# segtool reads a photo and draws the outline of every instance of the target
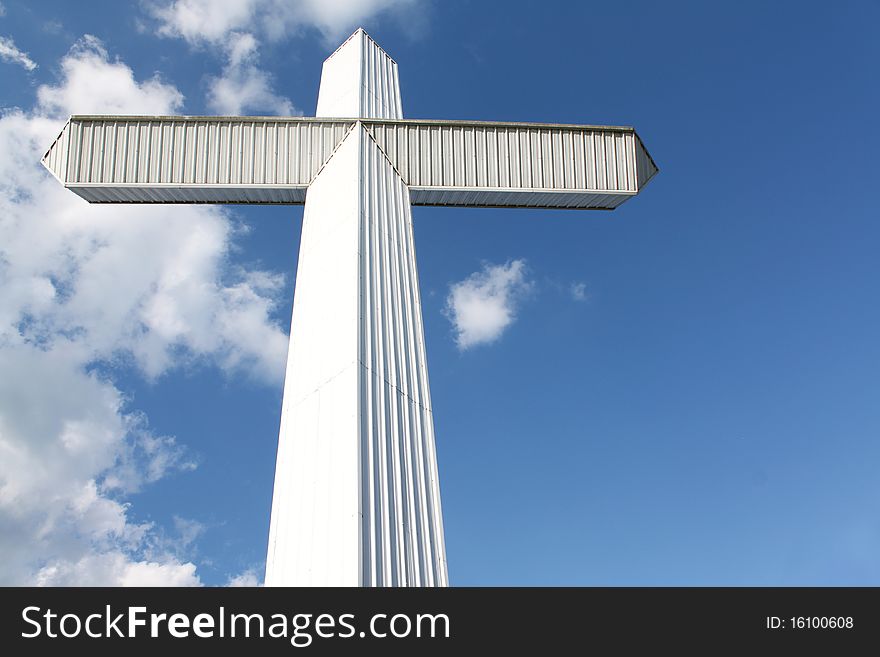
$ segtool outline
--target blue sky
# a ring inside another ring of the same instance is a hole
[[[314,112],[322,60],[360,23],[399,63],[405,116],[634,125],[662,171],[641,195],[612,213],[479,209],[414,208],[450,577],[453,585],[880,585],[880,260],[880,217],[872,188],[879,148],[878,3],[508,3],[388,1],[300,3],[294,12],[261,0],[217,6],[210,21],[187,22],[168,2],[90,3],[88,13],[74,3],[0,1],[0,145],[6,154],[0,187],[0,379],[0,547],[2,583],[253,582],[263,575],[281,394],[279,344],[289,328],[302,207],[156,208],[99,212],[53,187],[30,154],[78,103],[97,102],[76,75],[115,70],[122,90],[183,114],[209,114],[232,107],[247,113]],[[518,260],[522,269],[505,302],[515,319],[490,342],[460,349],[447,307],[451,286]],[[214,318],[246,317],[226,333],[197,313],[178,312],[173,330],[155,319],[159,301],[185,306],[193,299]],[[129,298],[134,285],[161,290],[174,271],[186,272],[196,291]],[[91,456],[75,468],[37,468],[38,458],[62,462],[73,441]],[[182,243],[198,245],[198,267],[178,269]],[[47,236],[52,230],[96,246],[80,249]],[[129,314],[143,318],[133,338]],[[119,265],[96,265],[97,252]]]

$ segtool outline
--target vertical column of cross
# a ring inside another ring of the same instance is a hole
[[[297,279],[273,503],[266,585],[442,586],[448,584],[436,455],[408,188],[361,123],[357,123],[313,181],[307,195]],[[364,118],[402,118],[396,63],[360,29],[324,63],[317,116]]]

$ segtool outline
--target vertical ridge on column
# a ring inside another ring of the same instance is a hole
[[[365,559],[362,575],[365,584],[384,586],[444,586],[447,580],[432,417],[426,373],[427,369],[408,189],[366,130],[362,136],[363,212],[361,267],[363,329],[368,335],[362,342],[363,387],[373,393],[362,397],[370,408],[364,408],[361,426],[371,428],[375,435],[363,436],[365,452],[374,454],[372,490],[362,487],[362,502],[365,506],[362,515],[364,538],[363,545],[372,547],[369,561]],[[367,464],[362,464],[362,473],[368,471]]]

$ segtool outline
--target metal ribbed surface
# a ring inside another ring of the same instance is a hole
[[[217,186],[129,185],[74,185],[68,186],[72,191],[91,203],[182,203],[205,204],[304,204],[308,186],[289,187],[267,186]]]
[[[369,122],[369,130],[408,185],[419,187],[459,187],[608,191],[614,193],[637,191],[635,132],[628,130],[608,130],[562,126],[484,125],[461,122]]]
[[[403,118],[402,106],[396,62],[362,30],[363,35],[362,46],[362,57],[364,77],[364,83],[362,87],[361,108],[361,117],[396,119]]]
[[[257,185],[307,185],[354,122],[278,119],[226,118],[206,119],[191,117],[146,119],[117,117],[97,118],[72,118],[44,158],[44,163],[66,184],[111,184]]]
[[[433,206],[540,208],[561,209],[614,209],[634,195],[634,193],[600,194],[585,192],[484,189],[423,187],[410,187],[412,205]]]
[[[305,188],[357,120],[353,119],[156,117],[72,117],[42,160],[60,181],[91,202],[168,203],[303,203]],[[656,166],[633,129],[589,126],[365,119],[361,121],[411,190],[414,205],[485,206],[603,209],[612,209],[635,194],[658,172]],[[384,77],[381,66],[373,66],[376,86],[388,93],[400,94],[397,85]],[[379,51],[374,57],[388,57]]]
[[[403,117],[396,62],[362,29],[357,29],[324,63],[316,113],[317,117],[351,117],[387,119],[399,119]]]
[[[360,358],[362,364],[361,467],[363,530],[363,586],[446,586],[447,578],[438,474],[411,213],[407,187],[369,136],[363,135],[362,162],[364,217],[360,238],[361,268],[360,315],[362,320]]]

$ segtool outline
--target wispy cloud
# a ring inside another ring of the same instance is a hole
[[[10,63],[14,63],[20,65],[30,72],[37,68],[37,64],[24,52],[18,49],[11,37],[4,37],[0,36],[0,59]]]
[[[272,3],[258,0],[173,0],[169,2],[158,2],[147,5],[149,12],[158,22],[157,33],[161,36],[182,38],[193,44],[212,43],[222,44],[231,32],[248,29],[257,21],[258,11],[262,5],[268,5]]]
[[[288,115],[302,114],[287,97],[274,91],[272,76],[260,67],[258,53],[261,42],[270,41],[275,42],[302,34],[305,29],[317,30],[328,44],[334,44],[352,29],[372,18],[382,15],[397,17],[401,25],[411,25],[414,34],[421,30],[425,22],[419,18],[421,10],[428,4],[425,0],[300,0],[293,2],[282,0],[158,0],[145,4],[156,34],[163,37],[183,39],[195,48],[207,47],[217,53],[223,53],[226,61],[220,74],[208,80],[207,104],[214,111],[222,114],[235,115],[250,113]]]
[[[445,314],[452,324],[457,346],[462,350],[496,341],[515,320],[519,301],[533,288],[533,283],[528,279],[525,259],[516,259],[503,264],[484,264],[481,270],[473,273],[461,281],[451,284],[446,301]]]
[[[227,581],[226,586],[231,587],[257,587],[262,585],[259,573],[256,567],[253,567],[246,570],[241,573],[231,577]]]
[[[211,109],[221,114],[238,115],[250,111],[288,115],[298,113],[290,100],[275,93],[272,89],[271,78],[268,73],[258,68],[258,43],[251,33],[233,33],[230,37],[227,47],[227,62],[220,76],[210,79],[208,95],[208,104]]]
[[[300,0],[293,2],[282,0],[161,0],[145,4],[157,35],[164,37],[183,39],[195,48],[207,46],[215,52],[222,52],[226,61],[220,74],[209,79],[207,102],[211,109],[222,114],[242,114],[250,112],[284,115],[301,114],[286,96],[274,92],[271,75],[259,66],[258,50],[263,41],[275,42],[301,34],[306,29],[318,30],[328,44],[334,44],[355,27],[380,15],[390,15],[398,18],[401,25],[411,25],[413,34],[421,30],[426,21],[420,19],[420,12],[428,3],[424,0]]]
[[[42,25],[42,30],[48,34],[53,35],[61,35],[64,29],[64,26],[62,22],[58,20],[48,20]]]
[[[582,282],[572,282],[570,287],[570,291],[572,298],[576,301],[582,302],[587,300],[589,296],[587,292],[587,287],[586,283]]]
[[[157,22],[157,33],[162,36],[182,38],[193,44],[209,43],[223,44],[233,32],[247,31],[271,40],[277,40],[307,28],[317,29],[328,41],[338,39],[362,23],[380,15],[398,14],[407,18],[406,23],[418,24],[411,13],[427,8],[426,0],[299,0],[295,2],[283,0],[172,0],[148,4],[148,11]]]

